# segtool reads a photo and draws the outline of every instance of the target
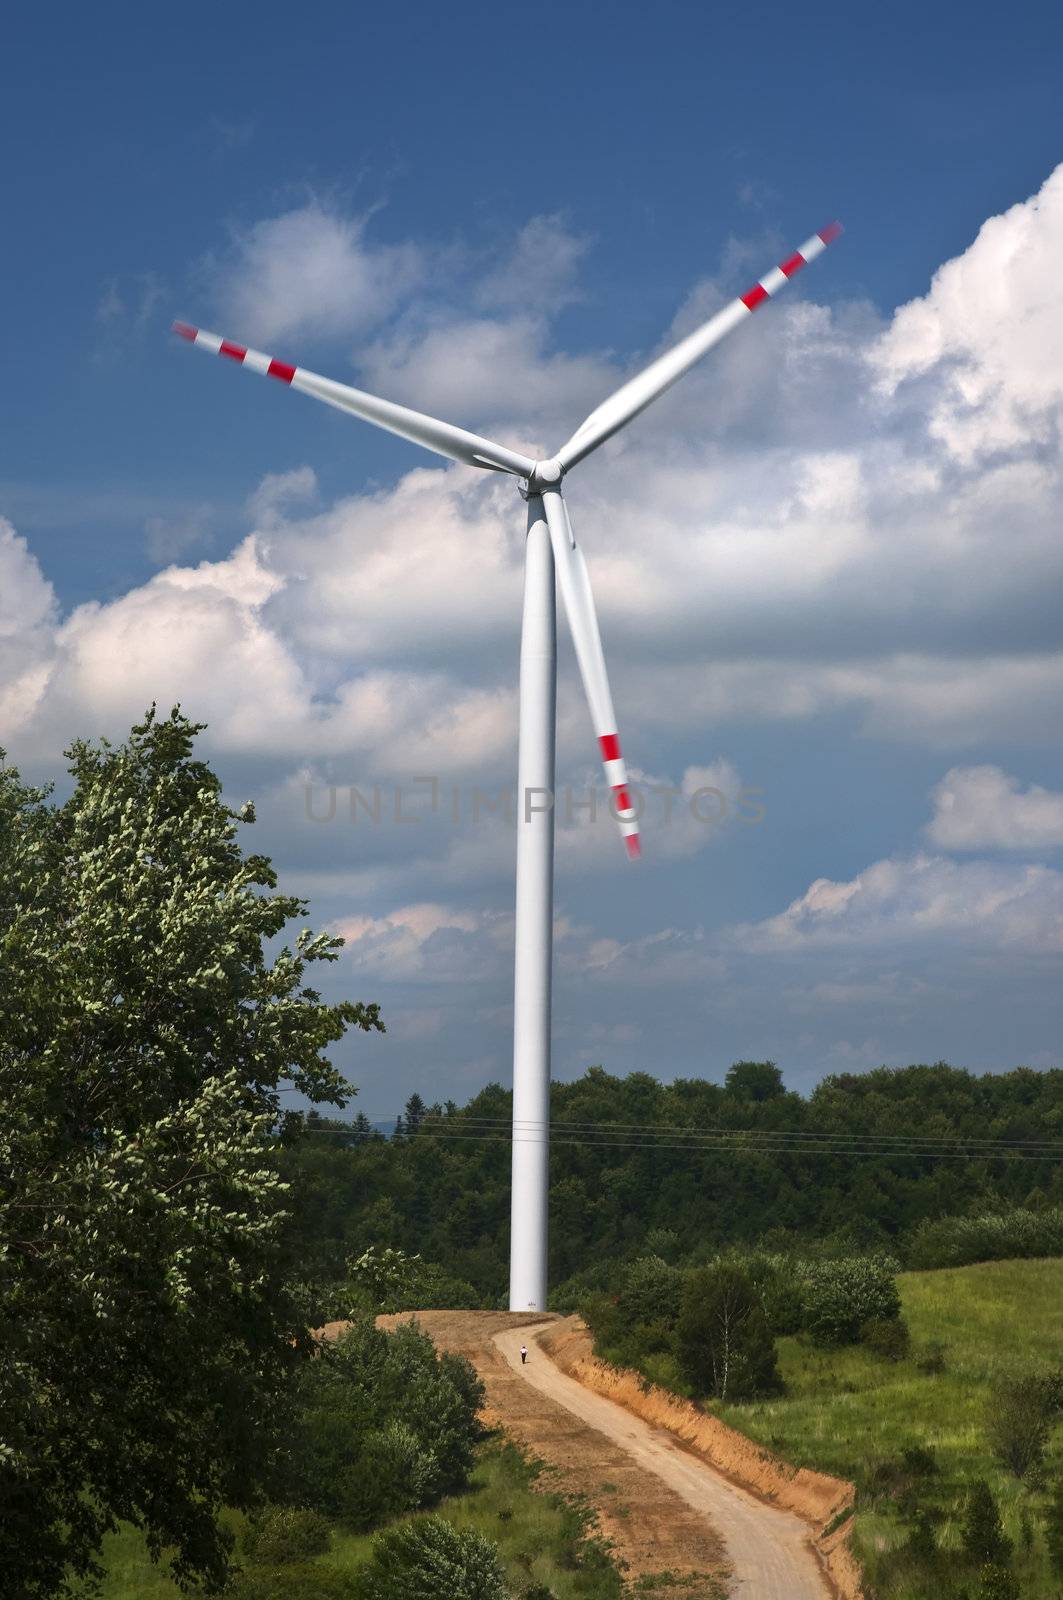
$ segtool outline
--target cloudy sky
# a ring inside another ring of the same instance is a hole
[[[541,6],[529,38],[526,8],[406,5],[367,20],[339,6],[184,8],[179,31],[130,6],[68,18],[59,47],[47,15],[19,23],[3,105],[5,366],[0,405],[0,742],[27,775],[57,777],[71,736],[122,733],[153,698],[209,722],[205,745],[233,800],[258,800],[254,842],[349,944],[329,988],[383,1002],[389,1034],[342,1052],[370,1113],[391,1114],[410,1090],[459,1099],[509,1071],[513,831],[495,801],[513,778],[523,510],[510,481],[452,466],[169,339],[176,316],[538,452],[554,450],[599,399],[837,213],[848,231],[825,258],[569,481],[569,501],[595,584],[625,751],[645,797],[642,863],[627,864],[610,818],[579,807],[599,771],[571,648],[561,630],[555,1067],[720,1077],[735,1057],[774,1057],[799,1089],[827,1072],[942,1058],[977,1069],[1058,1065],[1063,911],[1063,500],[1063,127],[1058,114],[1061,13],[1046,12],[1027,36],[985,8],[779,8],[721,19],[701,5],[662,3],[648,32],[643,7]]]

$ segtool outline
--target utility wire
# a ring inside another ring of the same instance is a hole
[[[572,1131],[572,1125],[557,1123],[552,1126],[549,1141],[552,1147],[595,1149],[664,1150],[703,1153],[714,1151],[746,1156],[817,1155],[887,1159],[1047,1161],[1063,1161],[1063,1148],[1055,1146],[1045,1148],[1024,1146],[1019,1142],[966,1140],[961,1137],[927,1144],[920,1135],[908,1140],[897,1138],[887,1146],[868,1143],[860,1136],[845,1136],[840,1143],[827,1143],[813,1134],[802,1135],[806,1143],[759,1143],[756,1130],[741,1130],[722,1138],[715,1132],[677,1142],[635,1135],[589,1138],[585,1132],[576,1137],[564,1137]],[[427,1129],[427,1135],[442,1142],[515,1143],[543,1143],[542,1133],[531,1127],[510,1135],[507,1124],[465,1133]],[[336,1126],[311,1128],[304,1131],[335,1134],[355,1126],[347,1122],[342,1130]],[[956,1148],[972,1144],[978,1146],[974,1149]]]
[[[1008,1139],[950,1133],[936,1135],[849,1133],[827,1130],[810,1130],[712,1127],[686,1128],[676,1125],[608,1122],[584,1123],[559,1120],[549,1124],[555,1135],[578,1134],[589,1146],[607,1140],[611,1143],[630,1140],[646,1147],[662,1146],[660,1136],[667,1136],[669,1148],[744,1141],[753,1141],[799,1152],[804,1146],[877,1149],[931,1150],[973,1146],[991,1152],[1017,1150],[1049,1155],[1063,1155],[1063,1139],[1040,1138]],[[425,1116],[417,1125],[417,1131],[440,1138],[509,1132],[513,1119],[456,1115],[452,1117]],[[518,1130],[537,1135],[541,1125],[536,1121],[517,1119]],[[310,1128],[305,1131],[336,1132],[338,1125],[335,1121],[330,1128]],[[355,1127],[354,1121],[343,1121],[343,1127]]]
[[[670,1125],[609,1123],[582,1123],[559,1120],[551,1123],[553,1129],[590,1135],[660,1135],[692,1141],[705,1138],[749,1139],[825,1143],[932,1145],[970,1144],[996,1147],[1045,1149],[1063,1154],[1063,1139],[1001,1139],[952,1133],[935,1135],[843,1133],[829,1130],[808,1130],[712,1127],[692,1128]],[[470,1127],[479,1131],[501,1130],[511,1125],[510,1118],[425,1118],[416,1126],[441,1137],[449,1127]],[[518,1119],[517,1126],[535,1128],[539,1124]]]

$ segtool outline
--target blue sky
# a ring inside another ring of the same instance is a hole
[[[570,501],[596,584],[624,744],[632,765],[658,784],[763,789],[764,822],[716,827],[646,814],[644,864],[630,871],[609,828],[562,830],[555,1065],[720,1076],[735,1055],[773,1055],[800,1088],[826,1072],[942,1056],[980,1069],[1057,1060],[1061,894],[1063,649],[1059,631],[1063,195],[1059,10],[945,6],[760,8],[756,13],[664,6],[408,6],[370,15],[338,7],[187,7],[171,22],[136,9],[23,14],[9,32],[3,180],[6,383],[0,393],[0,740],[29,772],[50,773],[73,734],[121,731],[148,700],[177,698],[210,722],[209,751],[234,795],[260,798],[259,838],[316,914],[352,936],[336,987],[383,1000],[392,1031],[348,1052],[366,1109],[387,1113],[412,1088],[458,1096],[507,1071],[511,842],[501,825],[315,823],[305,816],[305,785],[401,785],[425,771],[466,795],[510,778],[521,511],[499,488],[181,347],[166,332],[175,315],[529,446],[552,448],[616,381],[836,214],[847,234],[795,287],[571,484]],[[594,752],[566,642],[560,698],[562,777],[592,781]]]

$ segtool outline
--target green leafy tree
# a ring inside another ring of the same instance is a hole
[[[683,1376],[698,1394],[739,1401],[782,1391],[774,1343],[757,1290],[750,1276],[737,1265],[725,1261],[687,1275],[676,1332],[676,1349]]]
[[[348,1027],[380,1028],[376,1006],[325,1004],[306,980],[308,967],[333,960],[342,941],[301,930],[292,948],[275,944],[305,903],[279,892],[268,859],[242,851],[237,831],[254,813],[224,805],[218,778],[192,752],[198,728],[176,711],[163,720],[151,713],[122,747],[76,743],[68,753],[74,792],[61,806],[0,767],[0,1389],[5,1437],[0,1453],[0,1562],[6,1596],[59,1596],[92,1571],[101,1538],[122,1517],[145,1528],[153,1553],[172,1545],[177,1578],[219,1582],[226,1572],[227,1541],[215,1522],[219,1505],[254,1505],[283,1431],[289,1374],[309,1342],[282,1280],[285,1193],[273,1159],[282,1080],[313,1100],[342,1104],[352,1091],[324,1054]]]
[[[734,1098],[756,1102],[762,1102],[783,1096],[787,1093],[780,1068],[773,1062],[739,1061],[730,1068],[725,1079],[725,1091]]]
[[[496,1545],[474,1530],[460,1531],[442,1517],[431,1516],[398,1526],[376,1537],[372,1559],[358,1573],[357,1600],[425,1600],[429,1596],[446,1596],[448,1600],[510,1600]]]
[[[345,1315],[354,1316],[367,1310],[391,1312],[433,1309],[470,1309],[479,1306],[481,1298],[471,1284],[450,1274],[436,1264],[424,1261],[419,1255],[409,1256],[402,1250],[389,1247],[370,1246],[359,1257],[349,1260]],[[342,1290],[336,1297],[338,1303],[344,1300]]]
[[[815,1341],[826,1346],[857,1342],[864,1327],[874,1321],[895,1321],[900,1317],[901,1304],[896,1282],[897,1264],[887,1257],[864,1256],[811,1263],[806,1271],[803,1290],[805,1327]]]
[[[368,1319],[352,1325],[339,1340],[323,1345],[319,1358],[299,1374],[300,1416],[295,1428],[285,1490],[293,1502],[308,1505],[356,1530],[369,1530],[390,1516],[422,1507],[467,1486],[485,1391],[468,1362],[453,1354],[438,1356],[430,1339],[411,1322],[387,1334]]]

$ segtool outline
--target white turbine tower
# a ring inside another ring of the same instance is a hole
[[[615,392],[591,413],[555,456],[539,461],[472,433],[179,322],[173,331],[210,353],[219,354],[460,463],[515,475],[527,504],[527,545],[520,663],[510,1289],[511,1310],[545,1310],[547,1290],[547,1221],[553,893],[553,813],[556,671],[555,574],[567,616],[620,831],[630,857],[639,855],[639,828],[628,790],[594,603],[584,560],[573,534],[561,486],[567,473],[646,407],[839,235],[836,222],[813,236],[751,288]]]

